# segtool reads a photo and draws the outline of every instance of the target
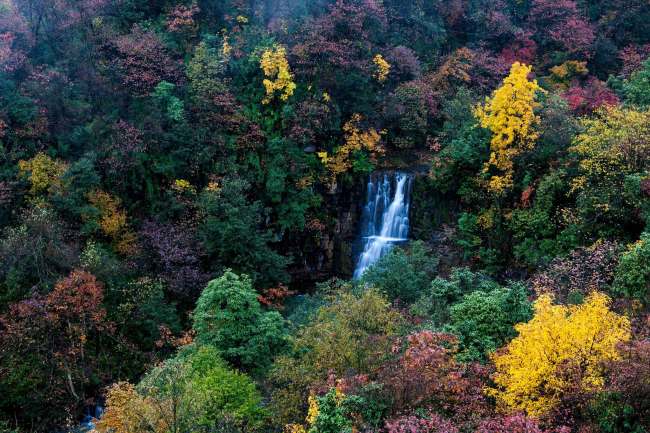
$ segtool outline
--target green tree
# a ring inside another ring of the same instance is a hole
[[[199,228],[199,237],[211,259],[219,264],[250,275],[253,280],[261,285],[270,285],[286,281],[288,276],[285,270],[289,260],[276,252],[269,245],[274,237],[272,232],[262,225],[267,212],[259,201],[249,201],[247,197],[250,186],[247,181],[236,178],[226,178],[219,190],[207,190],[203,193],[199,205],[205,217]]]
[[[253,381],[247,376],[228,367],[214,347],[192,345],[182,349],[177,355],[149,371],[136,387],[126,383],[118,383],[108,390],[106,411],[96,426],[99,433],[172,433],[190,431],[202,432],[217,431],[227,425],[241,432],[259,431],[268,415],[262,406],[262,398]]]
[[[334,296],[330,303],[320,308],[311,322],[299,330],[292,343],[292,352],[277,358],[271,373],[272,380],[277,386],[272,397],[273,412],[278,425],[302,421],[307,407],[307,397],[311,387],[326,383],[329,375],[333,374],[339,377],[357,374],[368,374],[377,370],[391,353],[391,349],[401,325],[401,318],[398,312],[392,309],[386,298],[377,289],[368,289],[357,295],[345,289]]]
[[[154,89],[151,95],[154,101],[157,103],[161,110],[170,120],[178,122],[184,120],[184,106],[182,101],[177,97],[173,93],[175,89],[175,85],[166,81],[161,81]]]
[[[516,336],[514,325],[521,322],[527,322],[532,316],[532,307],[527,298],[526,287],[522,284],[514,284],[507,288],[500,288],[487,292],[479,290],[465,295],[461,301],[450,308],[450,323],[447,329],[458,336],[460,349],[458,356],[461,360],[470,361],[477,360],[486,361],[489,354],[506,343],[512,338]]]
[[[275,356],[283,350],[287,343],[287,334],[284,321],[278,312],[267,312],[263,311],[249,277],[245,275],[240,276],[227,269],[223,276],[209,282],[199,298],[193,317],[193,328],[196,332],[196,340],[201,344],[210,344],[217,348],[223,357],[235,366],[249,370],[259,370],[269,365]]]
[[[442,148],[434,157],[429,174],[438,190],[444,193],[458,191],[462,183],[466,183],[469,179],[474,180],[475,175],[489,156],[489,132],[483,128],[479,128],[471,110],[475,103],[475,96],[466,87],[461,87],[453,98],[444,101],[442,108],[442,114],[444,121],[442,128]]]
[[[482,274],[473,272],[467,268],[454,268],[447,279],[440,277],[433,280],[428,291],[424,293],[416,303],[412,306],[412,312],[418,316],[430,318],[435,326],[441,326],[449,322],[450,315],[449,307],[462,300],[464,296],[475,291],[480,291],[487,292],[498,289],[499,285],[495,282]]]
[[[628,80],[623,83],[622,88],[626,103],[641,108],[646,108],[650,107],[650,59],[647,59],[640,70],[635,71]]]
[[[531,206],[514,209],[509,224],[513,237],[513,250],[515,257],[531,267],[535,267],[549,263],[552,259],[561,253],[567,252],[578,244],[576,224],[570,224],[560,216],[564,206],[570,205],[565,194],[570,187],[567,173],[563,170],[554,170],[542,177],[534,192],[535,198]],[[530,188],[531,194],[534,189]]]
[[[309,413],[312,419],[312,423],[306,433],[351,433],[356,431],[352,420],[355,411],[356,413],[358,408],[365,403],[364,399],[355,395],[349,396],[343,394],[335,389],[330,389],[326,394],[315,398],[312,404],[315,413]]]
[[[619,264],[616,270],[612,290],[616,293],[630,298],[637,299],[647,304],[650,303],[650,233],[644,233],[638,241],[630,246],[628,250],[620,257]]]
[[[397,299],[406,303],[411,303],[415,301],[427,290],[436,274],[438,262],[437,258],[432,256],[430,251],[422,241],[414,241],[406,248],[394,248],[366,271],[361,280],[362,285],[379,289],[391,300]]]

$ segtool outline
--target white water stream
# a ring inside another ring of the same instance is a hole
[[[396,244],[407,241],[409,229],[409,214],[410,196],[413,176],[402,172],[382,173],[371,175],[367,187],[367,198],[363,213],[361,225],[361,235],[364,246],[363,251],[359,257],[354,273],[354,279],[359,279],[368,268],[377,261]]]

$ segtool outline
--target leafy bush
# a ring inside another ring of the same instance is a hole
[[[422,241],[416,241],[409,244],[408,248],[393,248],[390,252],[379,259],[375,264],[365,271],[360,283],[365,286],[377,288],[391,300],[399,300],[408,304],[414,302],[426,291],[436,274],[438,262],[437,258],[432,256],[431,252]]]
[[[642,69],[634,72],[629,79],[623,84],[622,89],[625,98],[625,102],[629,104],[634,105],[640,108],[646,108],[650,107],[650,58],[644,62]]]
[[[531,305],[527,298],[527,292],[523,284],[514,284],[507,288],[499,288],[488,292],[480,291],[475,291],[464,296],[462,300],[450,307],[450,322],[447,329],[459,337],[459,359],[467,361],[487,361],[488,355],[506,343],[517,334],[514,328],[515,324],[528,321],[532,316],[532,310]]]
[[[644,233],[639,241],[632,245],[620,258],[618,267],[616,268],[612,290],[616,293],[624,296],[639,300],[647,304],[650,303],[650,234]]]
[[[267,415],[261,404],[262,399],[253,381],[247,375],[231,370],[220,357],[218,351],[214,347],[193,345],[183,349],[174,357],[148,372],[136,387],[123,382],[113,385],[109,390],[107,396],[107,406],[103,417],[97,424],[97,431],[101,433],[115,432],[120,433],[163,433],[171,431],[217,431],[225,425],[234,424],[238,431],[246,432],[259,431]]]
[[[320,307],[310,323],[299,330],[293,339],[291,352],[276,359],[271,374],[272,382],[277,384],[272,397],[272,406],[276,423],[281,425],[302,421],[302,413],[307,407],[307,397],[311,387],[325,384],[331,375],[341,377],[368,374],[378,369],[390,354],[390,348],[400,328],[402,320],[398,312],[392,309],[386,298],[377,289],[368,289],[357,295],[345,290],[330,297],[330,303]]]
[[[473,272],[467,268],[454,268],[448,279],[438,277],[432,281],[430,287],[413,306],[411,310],[416,315],[430,319],[437,326],[441,326],[448,322],[450,315],[449,307],[462,300],[464,296],[475,291],[481,291],[486,292],[498,289],[499,285],[495,282],[482,274]]]
[[[284,321],[277,311],[264,312],[258,300],[249,277],[245,275],[240,276],[227,269],[222,276],[208,283],[198,300],[193,317],[193,328],[196,332],[197,343],[211,345],[218,349],[222,357],[237,367],[249,370],[259,370],[269,365],[275,356],[285,348],[287,343],[287,334]]]

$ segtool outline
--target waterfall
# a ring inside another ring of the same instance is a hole
[[[379,173],[371,175],[367,187],[367,198],[362,217],[361,228],[361,234],[363,246],[363,250],[359,257],[354,273],[354,279],[359,279],[367,269],[396,244],[407,241],[409,229],[409,214],[410,196],[413,176],[402,172],[393,173]]]

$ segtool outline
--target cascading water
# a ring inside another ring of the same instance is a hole
[[[396,244],[407,241],[409,229],[409,212],[410,198],[413,176],[406,173],[397,172],[393,173],[378,173],[371,175],[367,187],[367,200],[363,212],[361,230],[361,234],[363,245],[363,250],[359,257],[354,273],[354,279],[359,279],[365,271]]]

